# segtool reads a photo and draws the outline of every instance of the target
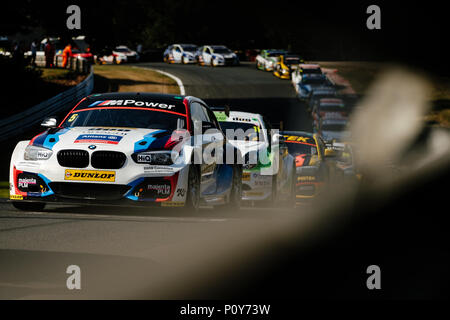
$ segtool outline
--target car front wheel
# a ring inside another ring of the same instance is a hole
[[[189,167],[188,184],[187,197],[186,199],[185,208],[190,209],[194,211],[198,211],[200,203],[200,172],[198,166],[192,165]]]
[[[220,208],[225,209],[229,211],[235,211],[240,210],[242,195],[242,166],[240,165],[234,165],[233,168],[233,173],[232,182],[229,199],[228,203],[220,206]]]

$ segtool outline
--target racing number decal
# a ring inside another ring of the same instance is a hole
[[[69,123],[72,122],[77,119],[78,115],[79,114],[72,114],[72,115],[68,120]]]

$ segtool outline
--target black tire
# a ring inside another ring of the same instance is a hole
[[[39,202],[12,202],[12,205],[17,209],[23,211],[42,211],[45,207],[45,203]]]
[[[240,165],[235,165],[233,166],[233,170],[232,185],[229,200],[227,204],[221,205],[219,207],[226,210],[232,211],[236,211],[240,210],[242,197],[242,166]]]
[[[277,175],[274,175],[272,178],[272,194],[270,199],[270,203],[273,207],[274,206],[276,205],[277,197],[278,188],[277,187]]]
[[[188,182],[187,195],[186,199],[185,208],[189,209],[195,212],[199,210],[200,202],[200,171],[197,165],[191,165],[189,169]]]
[[[185,61],[185,57],[182,57],[181,60],[182,64],[185,65],[188,63],[186,62]]]
[[[288,207],[291,208],[295,208],[296,206],[296,182],[297,178],[296,171],[296,167],[294,164],[293,169],[293,170],[291,182],[291,188],[288,203]]]

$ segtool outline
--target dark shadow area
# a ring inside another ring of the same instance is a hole
[[[266,117],[275,128],[279,128],[280,121],[283,121],[284,130],[289,130],[312,131],[312,121],[310,116],[306,111],[304,104],[300,102],[295,98],[226,98],[224,99],[204,99],[209,106],[222,106],[226,105],[230,106],[230,110],[237,111],[241,111],[261,114]]]
[[[246,258],[230,267],[219,268],[206,275],[199,275],[194,284],[187,281],[178,290],[170,298],[199,299],[247,299],[251,297],[256,300],[273,299],[448,299],[450,290],[450,260],[447,205],[448,192],[445,186],[450,176],[450,166],[447,165],[433,174],[412,179],[391,194],[373,193],[369,185],[362,185],[355,200],[343,206],[336,204],[320,231],[305,238],[303,233],[295,234],[291,232],[287,239],[281,236],[273,240],[269,247],[262,245],[257,249],[252,250]],[[381,290],[368,290],[366,282],[370,275],[366,270],[369,265],[378,265],[381,270]]]
[[[432,110],[435,111],[439,111],[447,109],[450,109],[450,100],[448,99],[438,99],[440,100],[436,100],[432,101]]]

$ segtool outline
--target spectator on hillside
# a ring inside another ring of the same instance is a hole
[[[32,66],[36,66],[36,58],[38,43],[37,39],[34,39],[31,44],[31,49],[30,47],[31,53],[31,64]]]
[[[46,62],[46,68],[51,68],[55,65],[54,64],[55,48],[53,44],[48,37],[48,40],[44,50]]]
[[[137,60],[140,60],[140,58],[142,55],[143,48],[142,44],[139,43],[137,46],[137,49],[136,50],[138,55]]]
[[[62,66],[63,68],[67,68],[69,63],[69,60],[72,55],[72,44],[69,42],[64,49],[62,54],[63,58]]]
[[[23,52],[20,46],[20,43],[16,42],[13,43],[12,52],[12,56],[13,62],[17,65],[22,65],[24,56],[23,57]]]

